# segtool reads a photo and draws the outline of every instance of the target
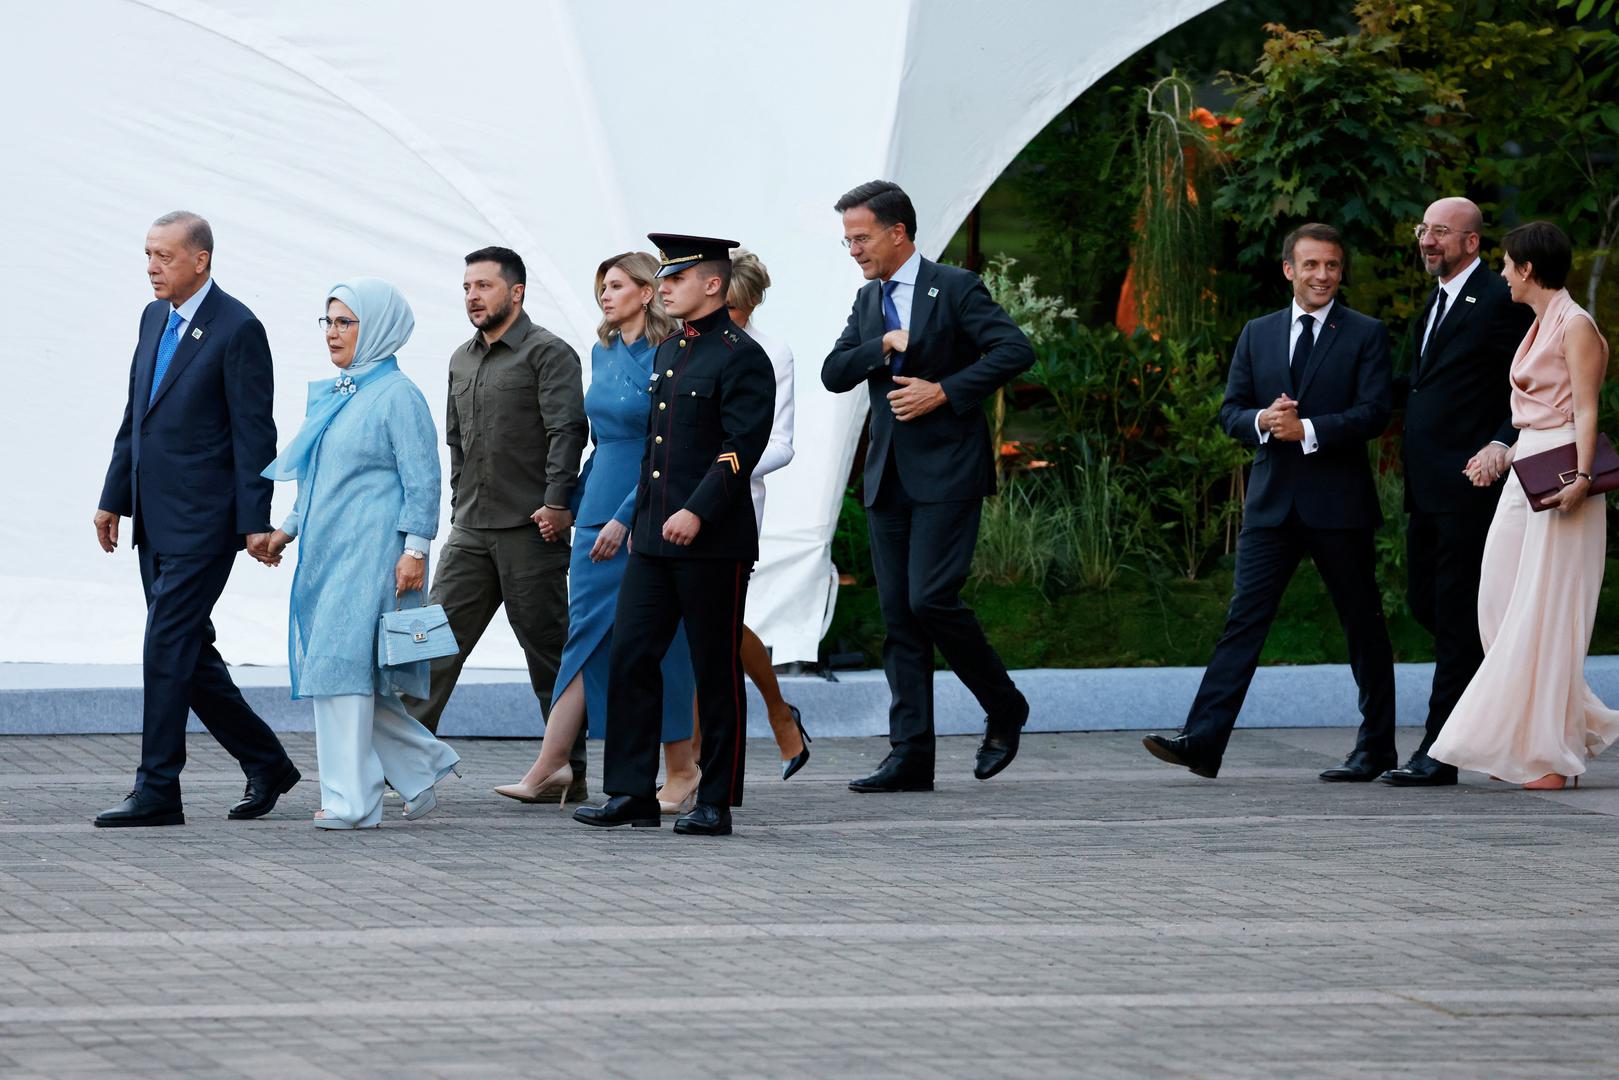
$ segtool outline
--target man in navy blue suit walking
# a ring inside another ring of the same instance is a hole
[[[1215,777],[1283,594],[1301,559],[1311,557],[1324,581],[1344,629],[1363,719],[1355,746],[1345,762],[1319,774],[1322,781],[1366,782],[1395,766],[1395,689],[1391,648],[1375,574],[1374,532],[1383,519],[1365,445],[1381,434],[1390,419],[1392,374],[1387,332],[1381,322],[1347,308],[1337,297],[1345,267],[1345,249],[1336,228],[1312,223],[1293,230],[1283,243],[1283,272],[1293,287],[1291,306],[1248,322],[1237,342],[1219,420],[1228,435],[1256,449],[1237,547],[1234,591],[1224,632],[1215,648],[1180,736],[1147,735],[1144,745],[1154,756],[1208,778]]]
[[[144,309],[131,371],[129,398],[94,521],[99,543],[110,554],[118,545],[121,517],[130,517],[146,599],[142,759],[134,788],[122,803],[96,816],[99,828],[184,824],[179,775],[184,764],[186,715],[192,711],[243,768],[247,781],[243,796],[228,812],[230,819],[259,818],[301,778],[276,736],[244,700],[215,646],[211,615],[240,549],[267,563],[272,483],[259,473],[276,455],[271,357],[264,328],[249,309],[212,283],[213,237],[207,221],[191,212],[174,212],[156,220],[146,238],[147,271],[156,299]]]

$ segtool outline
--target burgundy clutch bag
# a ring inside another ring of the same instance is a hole
[[[1577,466],[1577,451],[1573,442],[1513,462],[1512,467],[1534,511],[1543,511],[1548,508],[1544,500],[1553,496],[1574,479]],[[1591,472],[1594,479],[1589,488],[1589,495],[1602,494],[1619,488],[1619,457],[1607,436],[1599,433],[1597,437],[1596,453]]]

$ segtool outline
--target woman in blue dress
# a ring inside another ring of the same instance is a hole
[[[375,642],[380,615],[408,593],[425,594],[427,544],[436,534],[440,496],[438,441],[428,406],[419,389],[398,368],[395,352],[409,340],[414,318],[404,298],[388,283],[370,277],[328,289],[327,315],[321,319],[331,360],[341,373],[311,382],[304,424],[263,475],[278,480],[298,480],[296,506],[270,540],[274,559],[297,538],[300,552],[291,597],[289,648],[293,698],[313,698],[322,804],[313,824],[322,829],[373,828],[381,822],[385,776],[406,799],[404,817],[416,819],[436,808],[435,783],[457,767],[459,756],[407,713],[398,694],[427,695],[428,662],[397,668],[379,668]]]
[[[549,794],[564,795],[573,778],[567,757],[580,725],[587,719],[592,737],[604,733],[614,611],[627,560],[626,546],[647,433],[648,391],[656,345],[676,329],[676,322],[666,314],[653,283],[660,263],[648,253],[634,252],[611,257],[597,269],[596,294],[604,315],[591,356],[592,374],[585,401],[594,449],[583,469],[575,494],[575,525],[569,572],[569,635],[561,658],[551,712],[538,758],[520,783],[495,787],[496,793],[524,802],[537,802]],[[700,778],[693,745],[695,681],[683,628],[677,635],[662,663],[664,686],[662,737],[666,762],[665,783],[658,796],[665,814],[689,808]]]

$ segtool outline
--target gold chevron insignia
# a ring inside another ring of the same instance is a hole
[[[739,473],[740,469],[738,455],[734,452],[725,452],[718,456],[715,463],[721,463],[728,464],[731,468],[734,474]]]

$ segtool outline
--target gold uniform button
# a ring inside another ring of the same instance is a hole
[[[660,434],[659,436],[655,436],[655,444],[662,444],[664,440]]]
[[[660,411],[666,410],[668,404],[664,402],[659,402],[658,407]]]
[[[667,369],[665,373],[666,377],[671,377],[675,374],[672,369]]]
[[[652,472],[652,478],[656,479],[660,478],[661,474],[657,469]]]
[[[683,338],[677,342],[679,348],[685,348],[687,343]]]

